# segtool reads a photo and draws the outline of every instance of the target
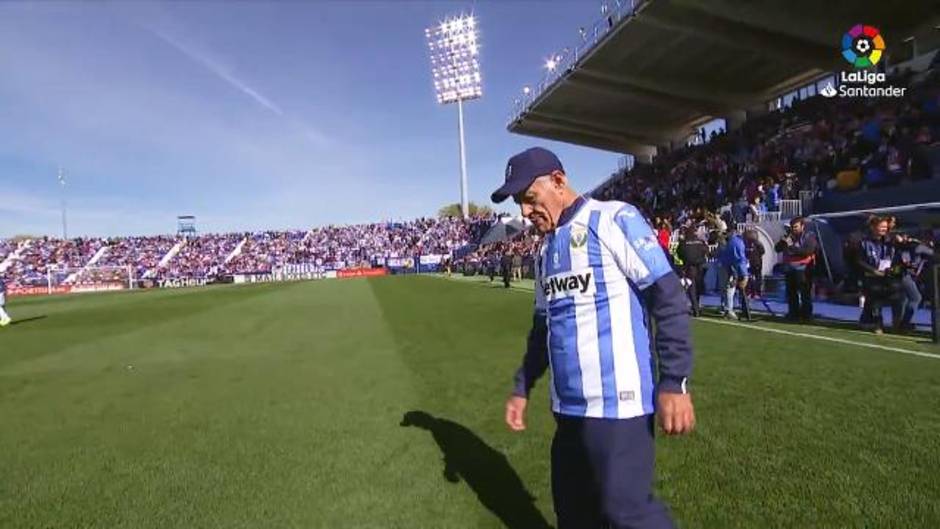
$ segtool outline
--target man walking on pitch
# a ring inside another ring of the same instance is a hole
[[[511,251],[507,248],[504,252],[501,261],[501,273],[503,281],[504,288],[510,288],[511,275],[512,263],[512,255]]]
[[[740,292],[742,303],[742,310],[745,320],[751,320],[746,290],[749,274],[749,263],[746,253],[745,239],[732,227],[728,232],[726,244],[719,253],[718,259],[727,277],[722,308],[725,318],[737,320],[737,316],[734,309],[735,292]]]
[[[0,327],[4,327],[10,324],[11,319],[5,310],[6,285],[2,277],[0,277]]]
[[[654,413],[666,435],[689,433],[695,426],[694,408],[686,387],[692,366],[688,306],[683,289],[649,225],[634,206],[621,202],[603,202],[580,196],[570,187],[560,160],[548,150],[534,147],[509,159],[504,185],[491,195],[497,204],[512,195],[526,217],[544,237],[535,259],[535,312],[524,359],[515,377],[515,388],[506,403],[505,419],[511,430],[524,430],[528,396],[537,379],[550,367],[549,386],[557,427],[552,446],[552,490],[559,529],[630,528],[654,529],[674,527],[665,506],[651,495],[654,471]],[[652,351],[658,355],[659,379],[654,381]],[[652,340],[646,316],[655,321],[656,337]]]

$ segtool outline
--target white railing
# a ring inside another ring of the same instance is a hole
[[[757,215],[747,214],[746,223],[738,223],[739,227],[744,224],[759,224],[765,222],[777,222],[781,221],[781,211],[772,211],[770,212],[764,212]]]
[[[787,220],[802,216],[802,204],[801,200],[786,199],[788,200],[781,200],[779,206],[780,204],[779,212],[782,220]]]
[[[812,191],[804,191],[799,191],[799,199],[801,203],[801,214],[811,214],[813,211],[813,206],[815,197],[815,193]]]
[[[780,211],[772,211],[770,212],[764,212],[759,214],[756,223],[769,222],[779,222],[782,216]]]
[[[681,233],[680,230],[676,229],[677,230],[673,230],[670,234],[670,239],[669,243],[670,245],[675,244],[677,245],[680,241],[680,237]]]
[[[521,97],[515,100],[509,117],[509,123],[516,121],[536,99],[540,96],[561,77],[575,68],[581,59],[609,33],[624,20],[632,16],[638,8],[651,0],[610,0],[602,3],[602,17],[594,22],[591,26],[579,28],[580,40],[574,45],[565,47],[559,52],[552,55],[552,67],[548,69],[539,83],[534,87],[524,91]]]

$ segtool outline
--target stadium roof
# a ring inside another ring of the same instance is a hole
[[[773,97],[845,65],[840,44],[843,33],[857,23],[875,24],[886,39],[888,52],[914,30],[936,18],[933,0],[907,0],[902,3],[880,1],[822,2],[817,0],[757,1],[711,0],[707,3],[696,0],[635,0],[636,6],[613,11],[596,45],[585,46],[584,52],[570,54],[570,63],[560,68],[554,79],[544,83],[515,112],[507,129],[512,132],[632,154],[652,153],[652,147],[684,140],[695,127],[716,117],[724,117],[766,105]]]

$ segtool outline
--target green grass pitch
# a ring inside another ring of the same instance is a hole
[[[501,528],[542,528],[554,524],[550,501],[548,451],[553,427],[544,380],[531,399],[528,432],[512,434],[502,424],[503,405],[531,317],[531,293],[430,277],[397,277],[14,300],[7,307],[18,323],[0,330],[0,528]],[[693,327],[697,356],[693,390],[700,426],[687,438],[658,438],[657,489],[683,528],[779,527],[940,527],[940,360],[697,321]],[[939,351],[913,341],[831,329],[779,327],[923,351]]]

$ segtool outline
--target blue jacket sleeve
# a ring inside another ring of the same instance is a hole
[[[693,362],[689,314],[686,296],[679,280],[675,273],[669,273],[659,279],[643,293],[649,313],[654,323],[653,345],[658,359],[659,379],[657,389],[662,392],[673,393],[685,393],[687,379],[691,374]]]
[[[516,372],[514,379],[513,395],[527,398],[536,381],[544,374],[548,367],[547,332],[547,326],[544,315],[537,310],[533,317],[533,323],[527,339],[527,347],[522,364]]]
[[[732,240],[734,255],[734,265],[735,273],[740,277],[748,276],[748,270],[749,266],[744,241],[740,238],[736,237]]]

